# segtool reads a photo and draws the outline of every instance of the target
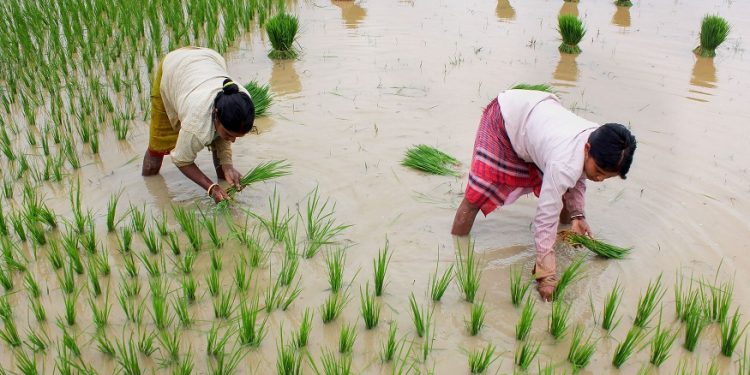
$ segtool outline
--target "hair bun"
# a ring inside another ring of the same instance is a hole
[[[239,92],[239,87],[235,82],[228,78],[223,81],[223,93],[227,95],[230,95]]]

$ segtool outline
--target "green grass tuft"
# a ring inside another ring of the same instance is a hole
[[[273,96],[269,92],[269,85],[261,85],[255,81],[251,81],[244,85],[244,87],[249,93],[254,106],[255,112],[255,116],[258,117],[265,115],[273,100]]]
[[[268,55],[271,59],[291,59],[296,58],[298,54],[293,45],[295,41],[298,28],[298,20],[296,16],[290,15],[282,12],[267,20],[265,26],[267,34],[273,48]]]
[[[466,325],[470,335],[475,337],[484,325],[486,313],[484,306],[484,301],[478,302],[475,301],[472,305],[470,312],[469,320],[466,321]]]
[[[717,15],[706,15],[702,21],[700,36],[700,45],[693,51],[703,57],[713,57],[716,55],[715,50],[720,44],[724,42],[729,33],[731,28],[728,22],[723,18]]]
[[[582,40],[586,32],[586,30],[581,20],[575,15],[566,14],[558,16],[558,32],[561,34],[562,42],[558,50],[563,53],[574,54],[579,54],[582,50],[578,47],[578,43]]]
[[[451,282],[453,278],[453,267],[452,263],[443,273],[442,276],[438,277],[437,264],[435,272],[430,277],[430,284],[431,286],[430,293],[432,300],[437,302],[441,300],[441,299]]]
[[[432,322],[433,310],[428,310],[428,306],[424,306],[420,309],[417,303],[413,293],[411,293],[409,298],[411,315],[418,337],[423,337],[429,332]]]
[[[458,160],[451,156],[431,146],[421,144],[413,146],[407,150],[401,164],[405,166],[433,174],[440,175],[461,176],[458,172],[450,168],[451,165],[455,166],[459,164]]]
[[[473,302],[479,287],[482,274],[482,270],[479,259],[477,259],[474,250],[474,246],[472,242],[466,252],[466,257],[464,257],[464,253],[462,249],[458,248],[456,255],[456,262],[457,266],[455,270],[455,279],[467,302]]]
[[[381,305],[373,294],[369,291],[369,282],[365,287],[364,294],[360,286],[360,311],[367,329],[371,329],[378,326],[381,309]]]

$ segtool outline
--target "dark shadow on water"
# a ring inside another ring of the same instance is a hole
[[[344,21],[347,28],[357,28],[359,24],[361,24],[365,17],[366,17],[367,11],[354,1],[338,0],[332,0],[332,4],[340,8],[341,10],[342,18]]]
[[[559,15],[564,15],[568,14],[572,15],[577,16],[579,15],[578,4],[577,2],[563,2],[563,4],[559,12]]]
[[[297,60],[279,60],[274,62],[269,83],[272,91],[277,95],[284,95],[297,93],[301,91],[302,89],[300,78],[295,69],[294,65]]]
[[[496,12],[497,18],[501,21],[511,21],[516,19],[516,13],[509,0],[498,0],[496,8]]]
[[[617,26],[624,27],[631,27],[631,22],[630,7],[618,6],[615,8],[617,9],[613,16],[612,20],[612,24]]]
[[[569,82],[568,86],[574,86],[578,79],[579,72],[576,60],[577,56],[572,54],[561,53],[559,62],[553,74],[553,80],[560,81]],[[564,82],[562,85],[566,85]]]

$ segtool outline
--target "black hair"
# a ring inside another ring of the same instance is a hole
[[[636,147],[636,139],[626,127],[620,124],[614,123],[608,123],[599,127],[590,134],[588,142],[590,145],[589,153],[599,167],[605,171],[618,173],[621,178],[625,179],[631,165]]]
[[[228,78],[223,81],[223,86],[222,91],[218,93],[214,101],[215,115],[226,129],[235,133],[246,134],[252,129],[255,116],[255,110],[254,105],[250,97],[245,92],[240,92],[238,84]]]

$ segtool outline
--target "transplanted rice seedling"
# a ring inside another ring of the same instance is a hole
[[[113,232],[117,223],[116,219],[116,215],[117,205],[121,194],[116,194],[111,196],[108,202],[107,210],[107,214],[106,221],[108,232]]]
[[[160,236],[159,236],[157,232],[150,228],[143,232],[142,236],[144,243],[151,254],[160,254],[162,250],[162,240]]]
[[[271,59],[291,59],[295,58],[299,55],[293,45],[295,40],[298,29],[298,20],[296,16],[287,14],[282,12],[267,20],[265,26],[267,34],[273,48],[268,55]]]
[[[28,375],[34,375],[39,374],[36,364],[35,359],[29,357],[25,350],[21,349],[22,350],[16,350],[15,355],[15,360],[17,368],[21,374]]]
[[[211,270],[217,271],[218,272],[222,270],[223,266],[223,261],[222,254],[216,250],[212,250],[209,252],[210,258]]]
[[[170,233],[166,214],[163,210],[160,215],[158,217],[153,215],[153,219],[157,230],[159,234],[163,237],[167,236]]]
[[[131,223],[134,230],[139,233],[143,233],[146,225],[145,206],[141,209],[131,205],[130,207]]]
[[[511,301],[514,306],[518,307],[521,303],[527,292],[531,284],[530,282],[523,282],[522,277],[522,270],[519,268],[511,267],[509,275],[510,275],[510,287]]]
[[[187,237],[194,251],[200,251],[202,244],[202,237],[200,227],[198,226],[199,222],[194,211],[190,211],[178,206],[174,206],[173,211],[175,219],[180,225]]]
[[[619,285],[619,281],[616,281],[611,292],[605,297],[602,313],[602,328],[609,332],[615,328],[619,323],[621,318],[617,318],[617,311],[621,302],[622,296],[622,290]]]
[[[566,231],[564,237],[568,243],[574,246],[581,245],[598,255],[605,258],[622,259],[633,249],[631,248],[625,248],[609,244],[603,241],[592,238],[586,235],[582,235],[571,231]]]
[[[634,325],[641,328],[646,328],[651,320],[656,307],[659,305],[665,293],[661,283],[661,274],[654,283],[650,282],[648,286],[645,294],[640,296],[639,299],[637,312],[634,321]]]
[[[562,299],[568,287],[574,282],[582,278],[583,274],[582,266],[586,258],[585,256],[580,256],[572,261],[570,265],[565,269],[561,275],[557,286],[554,291],[552,296],[553,300]]]
[[[721,322],[720,326],[721,332],[721,351],[724,356],[731,357],[733,354],[740,338],[747,328],[747,324],[740,329],[740,322],[741,314],[737,308],[731,320],[727,319]]]
[[[218,319],[228,319],[234,309],[234,302],[236,298],[235,294],[231,290],[227,292],[222,290],[217,298],[215,298],[213,304],[215,317]]]
[[[298,375],[302,373],[302,357],[300,352],[296,350],[296,345],[284,343],[282,335],[277,343],[277,358],[276,367],[278,375]]]
[[[470,335],[473,336],[477,335],[483,326],[486,313],[484,306],[484,300],[477,303],[476,301],[473,303],[470,311],[470,315],[469,319],[465,322]]]
[[[432,316],[434,311],[426,306],[422,306],[420,310],[413,293],[411,293],[409,299],[411,311],[411,316],[418,336],[423,338],[429,330],[432,324]]]
[[[360,286],[360,309],[366,328],[371,329],[377,327],[379,320],[381,308],[381,304],[376,299],[374,295],[369,291],[369,282],[366,286],[364,294]]]
[[[537,341],[529,340],[524,342],[518,346],[515,355],[515,363],[521,370],[526,371],[529,367],[538,353],[540,349],[540,343]]]
[[[132,240],[132,232],[129,227],[125,227],[120,230],[119,236],[117,237],[118,243],[118,250],[123,253],[130,252],[131,248]]]
[[[179,359],[181,348],[181,332],[179,329],[175,329],[170,332],[166,330],[161,331],[157,337],[164,355],[166,357],[161,361],[166,364],[172,363],[176,363]]]
[[[389,327],[388,335],[385,341],[381,343],[380,358],[383,363],[389,362],[393,359],[399,345],[396,340],[397,326],[396,322],[392,322]],[[401,346],[403,346],[403,341],[402,339]]]
[[[550,85],[546,84],[536,84],[520,83],[511,87],[511,89],[528,90],[541,91],[545,92],[554,93],[554,91]]]
[[[220,280],[219,271],[213,268],[212,268],[205,280],[210,294],[213,298],[218,294],[220,287]]]
[[[565,14],[558,17],[558,30],[562,38],[562,42],[558,49],[561,53],[575,54],[579,54],[582,50],[578,47],[578,43],[582,40],[586,32],[586,30],[581,20],[577,16],[569,14]]]
[[[111,306],[108,300],[108,293],[104,298],[103,306],[100,307],[100,303],[94,298],[89,297],[88,301],[92,314],[92,319],[98,331],[105,328],[108,323],[109,317],[111,310]]]
[[[548,327],[550,333],[557,341],[565,336],[568,326],[569,314],[572,306],[571,304],[567,304],[561,300],[557,300],[552,302],[551,313],[549,318]]]
[[[121,370],[127,375],[141,375],[141,371],[138,352],[134,341],[132,335],[129,340],[124,339],[121,341],[117,341],[116,346],[117,351],[116,360]]]
[[[438,276],[438,270],[437,270],[439,262],[436,265],[435,273],[430,276],[430,286],[431,284],[430,294],[433,301],[439,302],[450,284],[453,278],[453,269],[454,265],[452,264],[443,272],[442,276]]]
[[[496,347],[492,344],[488,344],[487,346],[480,350],[476,350],[469,353],[468,357],[469,369],[471,374],[482,374],[486,372],[492,362],[493,362],[498,358],[494,355]]]
[[[73,293],[69,294],[64,294],[63,299],[64,304],[65,320],[68,325],[71,326],[75,325],[76,321],[76,306],[78,295],[78,293]]]
[[[46,310],[40,299],[36,299],[29,297],[29,303],[31,307],[33,313],[37,321],[40,322],[46,321]]]
[[[646,337],[646,331],[634,325],[628,332],[625,339],[617,345],[612,361],[613,367],[620,368],[624,363],[633,353],[636,348]]]
[[[531,330],[533,321],[536,315],[535,306],[535,300],[530,295],[527,299],[515,328],[516,335],[516,339],[520,341],[525,340]]]
[[[706,309],[706,317],[714,321],[719,322],[725,321],[728,315],[733,295],[733,290],[734,288],[733,281],[720,283],[720,286],[717,282],[713,285],[704,284],[704,288],[708,289],[707,297],[707,301],[705,301]]]
[[[456,268],[455,279],[467,302],[473,302],[480,284],[482,270],[474,252],[474,246],[472,242],[466,252],[466,256],[464,258],[463,250],[459,248],[456,255]]]
[[[691,352],[695,349],[700,335],[707,324],[707,320],[700,306],[692,303],[687,309],[685,313],[686,314],[685,325],[686,323],[685,334],[684,348]]]
[[[351,354],[352,350],[357,337],[356,326],[355,324],[342,324],[339,337],[339,352],[343,354]]]
[[[660,314],[659,321],[650,344],[650,363],[658,367],[662,365],[670,356],[669,352],[676,338],[679,331],[677,330],[671,330],[667,327],[662,326],[661,312]]]
[[[345,250],[342,248],[334,251],[329,251],[326,256],[326,261],[328,272],[328,279],[331,290],[334,293],[338,293],[341,288],[343,281],[343,273],[346,255],[345,254]]]
[[[223,247],[223,238],[218,232],[216,221],[216,216],[211,216],[209,218],[206,214],[201,211],[202,220],[201,221],[202,226],[205,227],[209,235],[209,238],[216,249]]]
[[[270,85],[261,85],[255,81],[251,81],[244,85],[244,87],[249,93],[253,103],[255,111],[255,116],[258,117],[265,115],[273,100],[273,96],[269,93]]]
[[[3,316],[2,319],[3,323],[3,327],[0,331],[0,339],[10,346],[15,348],[20,346],[22,342],[19,335],[16,327],[15,322],[12,316]]]
[[[257,182],[269,180],[288,175],[291,173],[291,165],[285,160],[276,160],[262,163],[257,166],[245,174],[240,180],[240,184],[244,190],[244,188],[252,184]],[[227,193],[232,196],[238,191],[232,186],[227,189]]]
[[[270,217],[269,219],[258,217],[258,218],[267,231],[272,240],[276,242],[282,242],[287,232],[289,223],[292,218],[288,213],[282,216],[281,213],[281,206],[280,197],[276,191],[275,187],[272,195],[269,199]]]
[[[39,298],[41,294],[40,288],[38,283],[30,272],[26,272],[24,276],[24,285],[29,295],[34,298]]]
[[[244,256],[245,255],[241,255],[239,260],[235,264],[234,274],[234,278],[235,284],[240,292],[245,292],[250,288],[250,284],[253,274],[253,269],[247,266],[247,262]]]
[[[50,338],[46,332],[42,330],[40,334],[30,329],[29,328],[27,336],[27,340],[25,342],[26,346],[30,348],[34,353],[45,352],[50,342]]]
[[[173,255],[178,256],[181,254],[181,249],[179,240],[179,236],[174,232],[171,232],[167,233],[167,242]]]
[[[335,204],[332,204],[329,210],[329,200],[327,199],[321,204],[317,186],[310,194],[307,199],[306,210],[306,227],[307,245],[303,254],[306,259],[314,257],[322,246],[332,243],[333,238],[338,234],[349,227],[351,225],[337,225],[334,218],[335,210]]]
[[[337,375],[347,375],[351,373],[351,369],[352,357],[349,355],[342,355],[337,358],[335,354],[327,349],[323,349],[321,355],[321,363],[322,373],[317,367],[311,357],[309,362],[316,374]]]
[[[392,256],[392,252],[389,252],[389,243],[387,239],[384,248],[380,249],[377,257],[373,260],[374,282],[374,288],[376,296],[381,296],[385,285],[384,282],[386,273]]]
[[[716,55],[715,50],[725,40],[729,33],[731,28],[728,22],[723,18],[717,15],[705,15],[702,21],[700,36],[700,45],[695,48],[694,52],[703,57],[713,57]]]
[[[173,307],[180,322],[182,326],[187,327],[191,326],[193,320],[188,308],[188,299],[183,297],[176,297],[173,302]]]
[[[575,328],[571,343],[571,344],[567,358],[574,368],[574,369],[579,370],[587,366],[596,349],[596,340],[592,341],[591,334],[584,340],[583,336],[584,332],[584,327],[579,325]]]
[[[340,314],[343,310],[346,305],[349,301],[349,294],[346,292],[342,293],[330,293],[326,300],[320,308],[320,312],[322,319],[324,323],[328,323],[336,319]]]
[[[407,150],[401,163],[404,166],[426,172],[432,174],[440,175],[461,176],[458,172],[448,166],[456,166],[460,164],[458,160],[442,151],[427,145],[421,144],[413,146]]]

